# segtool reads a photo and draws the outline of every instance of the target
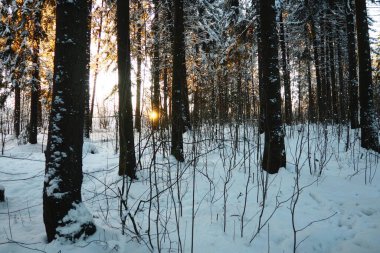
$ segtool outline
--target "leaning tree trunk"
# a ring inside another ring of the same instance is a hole
[[[370,149],[380,152],[380,149],[378,135],[378,131],[376,128],[376,114],[374,109],[373,92],[372,73],[368,27],[366,4],[366,0],[355,0],[356,6],[356,21],[357,27],[358,47],[359,69],[359,82],[360,104],[360,114],[361,136],[361,145],[363,148]]]
[[[89,63],[86,57],[85,45],[88,26],[88,21],[87,17],[89,12],[87,1],[57,1],[56,10],[56,37],[54,67],[53,98],[49,125],[48,142],[45,154],[46,158],[45,176],[43,192],[43,214],[47,237],[49,242],[59,236],[72,240],[93,234],[96,229],[93,223],[91,215],[82,202],[81,193],[81,187],[83,178],[82,167],[83,128],[84,108],[84,99],[86,76],[86,67]]]
[[[94,108],[96,93],[96,89],[97,81],[99,70],[99,55],[101,47],[101,42],[103,27],[103,9],[105,0],[102,0],[101,6],[102,10],[100,14],[99,29],[98,28],[97,40],[98,38],[97,44],[95,66],[93,70],[94,72],[92,92],[91,102],[90,106],[89,125],[89,132],[93,132],[93,122]]]
[[[129,17],[129,1],[121,0],[117,0],[117,51],[118,73],[119,111],[119,125],[120,145],[119,168],[119,175],[127,175],[132,179],[136,179],[136,162],[134,144],[133,119],[131,85],[131,75],[130,40]]]
[[[275,0],[260,0],[260,23],[261,43],[258,45],[262,47],[260,51],[265,57],[261,57],[261,68],[263,86],[265,90],[266,96],[265,101],[266,105],[265,126],[265,141],[262,168],[270,174],[277,173],[280,168],[286,166],[286,160],[284,140],[284,131],[282,126],[281,105],[281,92],[279,72],[278,50],[277,52],[278,41],[276,25],[275,4]]]

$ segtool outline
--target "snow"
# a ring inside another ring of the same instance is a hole
[[[74,203],[72,208],[68,213],[62,220],[63,224],[64,222],[66,226],[60,227],[56,230],[62,235],[74,235],[79,233],[83,224],[88,224],[92,222],[92,217],[91,213],[87,210],[86,206],[82,203]]]
[[[7,190],[7,201],[0,204],[0,252],[15,252],[19,253],[39,251],[52,253],[61,252],[95,253],[116,252],[150,252],[148,233],[148,222],[150,216],[150,231],[154,252],[158,252],[157,245],[158,240],[162,252],[179,252],[179,238],[184,252],[190,252],[192,235],[193,176],[195,172],[194,207],[194,252],[293,252],[292,209],[294,213],[294,225],[297,231],[297,252],[380,253],[380,197],[379,155],[360,148],[360,140],[356,131],[350,131],[350,146],[346,152],[346,129],[340,129],[340,139],[337,127],[327,129],[328,133],[325,140],[323,129],[312,125],[310,135],[310,156],[308,152],[306,129],[296,125],[286,129],[286,142],[287,168],[282,168],[276,176],[260,172],[257,151],[257,140],[256,129],[248,128],[246,141],[240,136],[239,148],[235,150],[235,128],[226,126],[217,137],[211,134],[212,127],[204,128],[201,138],[191,132],[185,134],[185,143],[184,151],[187,161],[179,165],[160,148],[154,163],[151,142],[147,143],[149,133],[142,137],[141,150],[141,168],[137,174],[139,180],[130,185],[126,202],[127,210],[123,207],[121,215],[127,218],[123,236],[120,217],[120,203],[119,192],[122,188],[122,182],[118,174],[118,156],[115,152],[114,133],[99,130],[92,134],[91,139],[85,141],[83,151],[83,164],[84,180],[82,188],[83,204],[75,205],[64,219],[70,225],[59,229],[62,234],[78,231],[79,225],[94,219],[97,226],[97,232],[85,240],[72,243],[62,240],[55,240],[47,245],[42,215],[42,192],[45,170],[44,154],[41,147],[43,136],[39,136],[39,144],[17,145],[17,141],[8,136],[4,157],[0,157],[0,182]],[[262,196],[266,178],[269,187],[264,202]],[[140,235],[136,236],[129,214],[133,217]],[[298,184],[300,189],[299,196],[295,190],[298,170],[300,171]],[[149,215],[149,199],[153,199]],[[261,232],[255,236],[260,222]],[[294,208],[295,196],[299,198]],[[161,143],[157,135],[155,143]],[[244,134],[242,126],[238,133]],[[198,144],[193,146],[193,137]],[[54,180],[49,182],[54,189]],[[71,219],[79,222],[70,223]]]

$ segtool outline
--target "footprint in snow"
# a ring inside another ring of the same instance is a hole
[[[369,209],[362,209],[361,211],[364,215],[369,216],[371,216],[376,213],[376,210],[371,208],[367,208]]]

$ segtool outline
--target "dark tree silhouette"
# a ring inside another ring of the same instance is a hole
[[[33,50],[32,61],[33,65],[31,85],[30,120],[29,143],[33,144],[37,144],[38,125],[38,121],[39,115],[37,114],[42,113],[38,109],[39,105],[40,91],[41,90],[40,83],[40,64],[39,59],[40,41],[42,37],[42,33],[41,20],[42,15],[43,1],[36,1],[34,16],[34,22],[33,37],[32,46]]]
[[[282,59],[281,63],[283,75],[283,81],[285,93],[285,121],[287,125],[291,125],[292,121],[292,102],[291,95],[290,78],[290,74],[289,72],[286,46],[285,27],[283,19],[283,14],[282,9],[279,15],[280,19],[280,39],[281,53]]]
[[[349,72],[348,81],[350,98],[350,116],[351,128],[354,129],[359,128],[359,117],[358,94],[358,85],[357,72],[356,49],[355,26],[354,22],[355,8],[355,0],[349,0],[346,4],[346,24],[347,28],[348,58],[348,74]]]
[[[370,52],[370,46],[368,30],[368,26],[366,4],[366,0],[355,0],[356,8],[356,16],[358,49],[359,67],[359,82],[360,104],[360,115],[361,137],[361,145],[363,148],[370,149],[380,152],[380,149],[378,137],[378,131],[375,125],[376,120],[375,115],[373,95],[372,70]]]
[[[172,50],[173,60],[172,96],[172,129],[171,154],[179,161],[184,161],[183,150],[183,137],[182,135],[186,128],[190,128],[190,115],[189,110],[187,89],[186,76],[185,46],[184,35],[184,23],[183,0],[174,0],[174,17],[173,40]]]
[[[277,173],[280,167],[285,167],[286,163],[284,140],[284,133],[282,125],[281,106],[280,81],[279,70],[278,51],[278,38],[276,26],[275,0],[260,0],[260,34],[261,40],[259,53],[262,54],[260,67],[261,67],[261,81],[266,94],[265,101],[266,112],[265,119],[265,143],[262,164],[262,168],[269,173]]]
[[[154,8],[154,17],[152,26],[153,38],[153,49],[152,70],[153,90],[152,101],[152,111],[158,115],[157,119],[152,119],[152,125],[153,129],[158,129],[160,114],[160,82],[159,84],[160,78],[160,61],[159,28],[159,8],[158,10],[159,0],[153,0]]]
[[[136,161],[134,145],[133,120],[131,84],[131,77],[130,73],[131,69],[130,46],[129,12],[129,1],[121,0],[117,0],[117,54],[118,72],[119,112],[119,125],[120,145],[119,168],[119,175],[127,175],[132,179],[136,179]]]
[[[43,192],[43,214],[48,242],[52,241],[57,235],[72,240],[95,233],[96,228],[92,221],[92,217],[85,208],[81,198],[81,187],[83,178],[82,167],[83,128],[84,108],[84,102],[87,60],[85,47],[88,24],[88,1],[57,1],[56,8],[56,33],[54,67],[54,75],[52,108],[50,115],[48,142],[45,154],[46,158],[45,176]]]
[[[136,98],[135,119],[135,127],[138,132],[142,131],[141,130],[141,80],[142,82],[141,75],[142,53],[142,26],[141,22],[137,22],[137,32],[136,36],[137,40],[137,63],[136,84]],[[137,0],[137,8],[139,16],[139,17],[143,15],[143,11],[141,1]]]

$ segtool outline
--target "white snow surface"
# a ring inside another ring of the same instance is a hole
[[[309,167],[306,130],[298,126],[286,129],[286,142],[287,166],[274,175],[268,175],[268,185],[267,200],[263,201],[263,180],[267,174],[260,172],[257,151],[257,135],[252,127],[246,134],[248,142],[241,136],[238,150],[234,153],[235,139],[235,128],[224,129],[224,136],[217,137],[226,141],[211,141],[210,128],[205,128],[201,138],[190,132],[185,134],[185,163],[178,164],[160,148],[156,155],[156,164],[152,163],[152,147],[149,143],[144,150],[147,134],[141,145],[141,166],[137,174],[139,179],[131,184],[126,203],[128,210],[123,209],[121,217],[126,217],[126,228],[123,236],[119,208],[120,201],[118,197],[122,184],[118,172],[118,154],[114,152],[115,146],[114,133],[98,130],[84,143],[83,164],[84,178],[82,193],[84,203],[68,214],[67,218],[85,222],[93,218],[97,227],[97,232],[85,240],[80,240],[75,243],[59,240],[47,244],[43,221],[42,194],[45,167],[42,140],[47,138],[39,135],[39,144],[17,145],[17,141],[8,136],[4,156],[0,156],[0,184],[6,188],[6,202],[0,203],[0,253],[46,252],[103,253],[116,252],[158,252],[157,246],[158,242],[163,252],[185,252],[191,251],[192,229],[193,178],[195,171],[194,208],[194,252],[240,253],[263,252],[293,252],[293,236],[291,206],[295,183],[298,159],[300,193],[294,215],[294,222],[297,233],[297,252],[342,253],[380,253],[380,177],[377,171],[380,167],[380,155],[360,148],[358,132],[350,131],[350,148],[345,151],[346,129],[342,129],[339,141],[337,128],[328,128],[328,139],[324,143],[323,132],[315,126],[310,127],[310,154],[311,174]],[[136,236],[129,214],[134,217],[140,237]],[[149,214],[150,218],[150,236],[154,250],[150,246],[148,232]],[[251,242],[258,228],[260,216],[262,229]],[[196,150],[198,159],[193,163],[192,150]],[[325,161],[325,165],[320,176],[318,167]],[[150,212],[148,199],[153,199]],[[198,145],[193,147],[193,137]],[[247,201],[245,213],[244,208],[245,197]],[[224,212],[226,220],[224,233]],[[244,135],[241,127],[239,135]],[[243,223],[243,236],[240,230]],[[76,228],[67,226],[67,230]]]

